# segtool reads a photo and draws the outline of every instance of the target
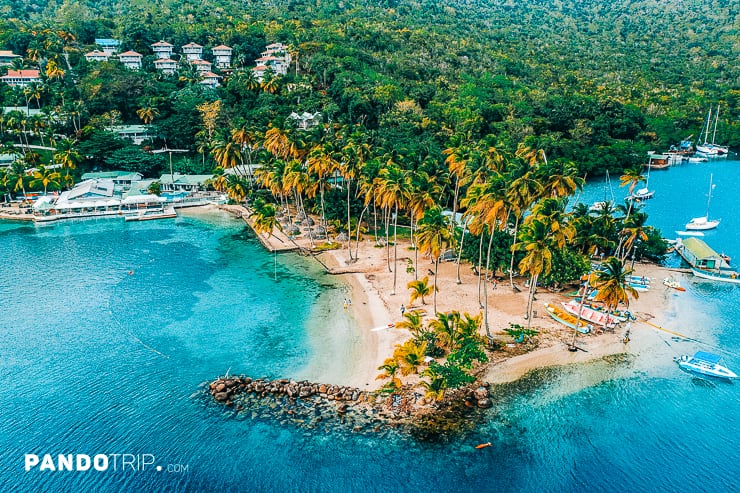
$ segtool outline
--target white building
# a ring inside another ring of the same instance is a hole
[[[92,62],[104,62],[109,60],[110,55],[102,51],[98,50],[94,50],[90,52],[84,54],[87,61]]]
[[[140,70],[142,65],[142,60],[143,56],[136,52],[132,51],[128,51],[118,55],[119,61],[130,70]]]
[[[212,63],[202,59],[198,59],[190,62],[197,72],[200,73],[210,72],[212,68]]]
[[[192,42],[182,46],[182,51],[188,61],[198,60],[202,58],[202,54],[203,48],[202,46]]]
[[[209,71],[210,72],[202,72],[201,74],[202,80],[199,82],[203,85],[213,88],[219,87],[220,83],[221,76],[220,76]]]
[[[213,48],[212,51],[214,58],[216,66],[221,69],[229,69],[231,66],[231,62],[233,51],[230,47],[224,45],[220,45]]]
[[[12,51],[0,50],[0,66],[8,66],[12,65],[13,61],[22,57],[13,53]]]
[[[170,59],[158,59],[153,62],[156,69],[166,74],[170,75],[174,74],[177,68],[178,62],[174,60]]]
[[[293,111],[289,116],[289,118],[295,121],[298,129],[301,130],[307,130],[313,128],[321,123],[322,116],[320,112],[311,113],[305,112],[299,115]]]
[[[116,53],[120,44],[120,41],[116,39],[106,38],[95,38],[95,44],[101,47],[103,51],[110,56]]]
[[[105,130],[115,134],[120,138],[130,140],[135,145],[139,145],[154,137],[149,132],[151,125],[117,125],[110,127],[106,127]]]
[[[0,77],[0,80],[13,87],[25,87],[29,85],[42,82],[39,74],[39,70],[13,70],[9,69],[7,75]]]
[[[151,45],[151,47],[155,55],[159,59],[168,59],[172,58],[174,46],[173,45],[162,40],[161,40]]]

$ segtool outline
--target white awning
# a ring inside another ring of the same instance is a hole
[[[135,195],[127,197],[122,200],[121,204],[126,205],[144,203],[152,203],[165,202],[166,198],[153,195]]]

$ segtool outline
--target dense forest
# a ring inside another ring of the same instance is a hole
[[[643,161],[647,150],[661,151],[692,134],[696,139],[710,104],[723,107],[719,126],[723,144],[740,145],[740,127],[737,123],[740,82],[737,36],[740,7],[728,1],[608,1],[430,2],[392,1],[375,4],[353,1],[304,1],[276,2],[204,1],[38,2],[0,1],[4,19],[0,25],[0,47],[23,55],[28,65],[40,64],[48,77],[50,64],[68,70],[64,77],[50,80],[37,99],[3,87],[4,106],[26,102],[77,116],[79,125],[69,119],[67,131],[78,131],[100,117],[140,124],[137,109],[156,107],[158,133],[170,146],[197,150],[203,124],[195,107],[206,101],[223,100],[218,128],[282,126],[289,112],[320,111],[328,123],[360,124],[374,133],[375,146],[402,149],[407,154],[439,157],[452,135],[465,135],[474,140],[490,136],[500,148],[515,149],[518,143],[545,150],[548,157],[572,160],[583,175],[596,176],[608,169],[617,172]],[[222,43],[234,48],[238,70],[216,91],[204,91],[183,74],[166,80],[153,71],[150,44],[163,39],[177,46],[193,41],[209,48]],[[267,43],[284,42],[294,52],[294,68],[269,91],[255,90],[243,76]],[[143,72],[131,72],[114,63],[87,63],[82,55],[102,36],[120,39],[123,47],[147,55]]]

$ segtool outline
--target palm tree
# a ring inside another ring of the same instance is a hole
[[[40,185],[43,186],[44,194],[45,196],[47,194],[47,190],[50,185],[58,189],[60,185],[60,174],[56,171],[49,169],[44,166],[39,166],[37,170],[33,174],[33,178],[29,183],[30,186],[34,188]]]
[[[13,185],[13,191],[17,192],[19,190],[23,191],[22,192],[25,199],[26,194],[25,183],[26,185],[27,175],[23,161],[19,159],[12,163],[9,171],[11,184]]]
[[[448,351],[452,351],[456,348],[461,336],[458,327],[460,320],[460,314],[457,310],[445,313],[438,313],[437,318],[430,321],[428,325],[431,330],[437,335],[437,339],[441,347]]]
[[[646,177],[642,174],[642,166],[640,165],[635,166],[635,167],[625,170],[623,175],[620,176],[620,187],[629,186],[629,196],[633,195],[634,190],[639,183],[646,181]],[[635,200],[630,200],[629,208],[627,214],[627,218],[630,215],[634,201]]]
[[[413,373],[417,373],[419,368],[424,362],[427,345],[426,341],[418,343],[412,339],[406,341],[403,345],[397,345],[393,355],[394,359],[397,361],[402,375],[407,376]]]
[[[528,322],[527,328],[531,328],[531,321],[532,305],[539,276],[544,272],[545,274],[549,273],[552,267],[552,245],[550,232],[545,223],[537,219],[534,219],[523,224],[520,232],[521,243],[515,246],[525,251],[525,255],[519,264],[519,269],[521,274],[528,273],[530,277],[530,282],[526,316]]]
[[[381,170],[378,183],[378,199],[381,206],[389,211],[394,210],[394,265],[393,269],[394,277],[392,295],[396,294],[397,278],[397,226],[399,213],[406,205],[411,192],[411,180],[408,172],[404,171],[389,158],[387,163],[388,167]]]
[[[386,386],[391,390],[396,390],[402,388],[402,383],[398,377],[396,376],[400,368],[398,362],[393,358],[387,358],[382,365],[378,367],[379,370],[383,370],[384,373],[381,374],[376,377],[376,380],[380,380],[388,378],[391,380]]]
[[[403,315],[403,320],[395,324],[395,328],[408,330],[415,338],[419,337],[424,328],[423,317],[423,312],[420,310],[406,310]]]
[[[433,302],[434,310],[435,314],[437,310],[437,298],[436,294],[438,290],[437,284],[438,274],[438,270],[440,259],[445,250],[453,246],[455,242],[454,236],[447,227],[447,218],[443,216],[440,208],[436,207],[427,211],[419,224],[418,240],[420,250],[424,253],[429,255],[435,263],[435,272]]]
[[[282,228],[276,217],[276,209],[274,204],[266,203],[259,203],[256,206],[254,211],[250,215],[253,220],[253,225],[254,229],[257,234],[266,234],[268,238],[272,236],[273,232],[276,227],[282,232]]]
[[[443,399],[447,386],[447,382],[445,378],[430,369],[426,369],[423,374],[431,379],[429,382],[423,380],[419,383],[426,389],[425,398],[432,399],[438,401]]]
[[[455,184],[453,200],[453,218],[457,211],[458,196],[460,187],[470,178],[470,171],[468,168],[469,163],[474,159],[474,150],[470,142],[470,135],[455,134],[451,140],[450,145],[442,152],[446,157],[445,162],[448,166],[451,175],[455,176]]]
[[[425,305],[424,297],[430,294],[432,290],[428,283],[429,278],[426,275],[423,279],[419,280],[410,281],[407,286],[411,291],[411,295],[409,305],[412,305],[417,299],[421,299],[422,304]]]
[[[69,171],[76,168],[78,164],[82,161],[82,157],[76,149],[76,142],[73,140],[65,138],[58,142],[53,156],[54,162],[61,164],[66,171],[65,182],[69,185],[73,182]]]
[[[146,125],[150,124],[159,114],[158,109],[150,106],[146,106],[136,110],[136,113],[143,122]]]
[[[255,133],[243,127],[232,129],[231,136],[233,142],[238,145],[240,150],[239,157],[242,165],[244,165],[244,156],[246,155],[247,174],[251,186],[253,183],[253,172],[252,168],[253,160],[253,154],[258,150],[259,146]]]
[[[334,174],[338,169],[340,165],[338,161],[334,158],[334,153],[329,144],[316,145],[310,152],[306,164],[308,172],[316,175],[318,180],[317,185],[319,189],[321,216],[321,223],[322,227],[326,228],[326,216],[325,209],[324,194],[328,178]],[[348,224],[348,238],[351,237]]]
[[[593,287],[599,290],[594,300],[603,302],[609,311],[616,310],[619,304],[623,303],[629,308],[629,297],[636,299],[640,297],[637,291],[628,284],[627,280],[628,276],[632,274],[632,270],[626,269],[624,263],[616,257],[610,257],[603,262],[601,270],[596,271],[594,276]]]
[[[441,196],[441,188],[434,178],[424,171],[418,171],[412,178],[412,190],[409,198],[408,207],[411,223],[411,243],[415,253],[415,259],[414,264],[418,267],[418,253],[419,249],[416,244],[414,230],[415,230],[414,223],[418,225],[418,221],[423,217],[426,210],[437,206],[437,202],[434,198]],[[418,279],[418,269],[414,269],[415,279]]]

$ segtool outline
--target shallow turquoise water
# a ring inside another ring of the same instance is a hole
[[[401,438],[381,439],[343,432],[311,434],[290,426],[247,417],[236,419],[200,397],[199,384],[227,371],[268,376],[300,376],[316,352],[307,330],[345,294],[313,265],[291,256],[278,256],[276,282],[274,257],[265,253],[240,223],[223,216],[202,216],[136,224],[105,220],[38,226],[0,223],[2,254],[0,285],[0,410],[0,491],[617,491],[731,491],[737,487],[740,402],[737,385],[707,382],[678,371],[669,358],[674,354],[704,349],[722,352],[731,368],[740,369],[738,326],[740,288],[682,280],[687,289],[660,323],[708,343],[671,341],[638,358],[541,372],[501,392],[503,400],[470,435],[455,443],[429,444]],[[712,208],[723,219],[720,228],[705,239],[712,245],[740,259],[739,220],[734,213],[740,162],[726,161],[673,169],[650,177],[657,197],[646,205],[653,222],[669,233],[703,211],[710,169],[716,184]],[[27,454],[153,454],[158,464],[187,464],[187,472],[146,471],[25,472],[23,458]],[[586,201],[601,200],[602,183],[594,183],[581,196]],[[476,451],[474,444],[491,441],[491,448]]]

